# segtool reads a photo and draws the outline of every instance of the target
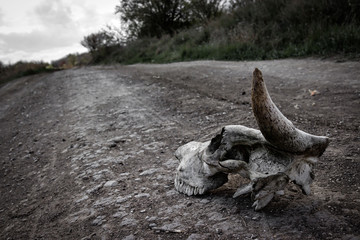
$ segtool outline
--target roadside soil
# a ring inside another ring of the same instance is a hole
[[[238,62],[199,61],[158,65],[105,66],[87,67],[16,79],[0,88],[0,239],[210,239],[360,239],[360,62],[338,62],[333,60],[305,59],[272,61]],[[278,197],[262,210],[257,212],[253,210],[250,196],[233,199],[232,195],[242,179],[235,175],[230,176],[229,182],[219,189],[200,197],[189,197],[175,191],[173,184],[174,173],[178,164],[173,154],[178,147],[192,140],[208,141],[226,125],[237,124],[258,128],[252,113],[250,101],[252,72],[256,66],[261,70],[273,100],[284,114],[300,129],[313,134],[330,136],[331,143],[315,168],[316,177],[312,187],[312,194],[306,197],[295,185],[290,185],[284,196]],[[308,90],[317,91],[313,97]]]

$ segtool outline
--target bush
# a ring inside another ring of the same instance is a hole
[[[183,61],[199,59],[234,60],[257,59],[270,59],[316,55],[327,56],[337,54],[358,58],[360,50],[360,4],[356,4],[356,0],[264,0],[260,1],[246,0],[232,0],[230,8],[208,21],[204,22],[199,21],[193,22],[191,27],[169,34],[165,34],[155,37],[143,37],[129,40],[121,46],[113,46],[109,49],[98,51],[94,62],[102,63],[118,62],[126,64],[140,62],[160,62]]]
[[[41,62],[34,62],[36,61],[28,62],[20,61],[14,64],[12,64],[6,65],[0,62],[0,86],[11,80],[19,77],[26,76],[34,74],[52,71],[55,69],[50,69],[48,68],[49,64],[39,61]]]

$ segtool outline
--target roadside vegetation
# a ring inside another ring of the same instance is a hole
[[[44,72],[50,71],[50,70],[47,63],[41,62],[34,62],[36,61],[28,62],[20,61],[14,64],[5,64],[1,62],[0,63],[0,86],[5,83],[13,79],[20,77],[34,74]]]
[[[13,64],[5,64],[0,61],[0,88],[4,84],[13,79],[25,76],[41,73],[51,72],[66,69],[72,68],[78,66],[87,65],[91,62],[92,58],[88,52],[84,54],[70,54],[60,59],[53,61],[49,63],[41,61],[19,61]]]
[[[82,54],[70,54],[63,58],[50,63],[40,62],[27,62],[21,61],[14,64],[5,64],[0,61],[0,86],[12,79],[32,74],[53,71],[91,64],[106,64],[117,63],[128,64],[144,62],[149,63],[160,63],[203,59],[218,60],[254,60],[312,56],[328,57],[333,56],[342,56],[348,59],[360,59],[360,2],[356,0],[218,0],[119,0],[119,5],[115,6],[115,12],[121,20],[121,28],[107,27],[84,37],[81,44],[88,49],[88,53]]]
[[[159,63],[203,59],[226,60],[249,60],[272,59],[309,56],[327,56],[340,55],[349,58],[360,58],[360,3],[355,0],[264,0],[260,1],[248,0],[234,0],[230,1],[216,0],[121,0],[115,11],[121,20],[123,28],[117,31],[106,29],[85,37],[81,44],[88,48],[92,58],[91,63],[121,63],[128,64],[142,62],[154,62]]]

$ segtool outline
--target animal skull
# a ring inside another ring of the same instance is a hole
[[[220,133],[209,142],[190,142],[178,148],[174,155],[181,161],[176,171],[175,184],[175,189],[188,195],[198,195],[217,188],[227,182],[228,173],[237,173],[246,178],[250,179],[250,183],[241,187],[235,192],[234,197],[249,193],[253,194],[255,211],[261,209],[267,205],[276,194],[282,194],[287,184],[292,181],[300,186],[305,194],[310,194],[310,185],[314,178],[312,168],[329,144],[328,137],[311,135],[296,128],[279,110],[270,98],[260,70],[256,69],[253,74],[252,93],[252,108],[260,130],[249,128],[239,125],[232,125],[224,127]]]

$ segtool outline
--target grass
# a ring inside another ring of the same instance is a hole
[[[360,14],[360,4],[354,4],[352,0],[266,0],[260,1],[242,0],[241,4],[205,25],[195,25],[190,28],[181,31],[171,37],[167,35],[157,38],[144,38],[129,41],[125,44],[105,48],[93,54],[93,63],[122,63],[126,64],[139,63],[160,63],[203,59],[226,60],[249,60],[272,59],[294,57],[343,55],[343,56],[359,58],[360,54]]]
[[[0,85],[12,79],[23,76],[90,64],[103,64],[120,63],[124,64],[143,63],[162,63],[205,59],[214,60],[253,60],[274,59],[294,57],[319,56],[323,57],[339,55],[349,58],[360,59],[360,4],[355,0],[263,0],[259,1],[243,0],[220,16],[204,24],[198,24],[182,30],[171,36],[165,34],[159,38],[142,38],[129,40],[124,43],[103,47],[99,47],[97,51],[84,54],[71,54],[50,64],[41,62],[19,62],[15,64],[4,65],[0,61]]]
[[[185,61],[201,59],[226,60],[251,60],[272,59],[309,56],[316,55],[321,56],[342,55],[350,57],[359,57],[360,51],[360,27],[357,25],[337,26],[335,25],[321,31],[314,29],[314,31],[300,41],[288,41],[284,38],[266,41],[259,43],[253,40],[249,41],[244,41],[233,39],[226,39],[226,41],[211,41],[207,40],[201,41],[205,34],[201,32],[189,39],[187,32],[181,32],[173,38],[164,35],[161,39],[139,39],[121,47],[114,47],[109,50],[97,55],[95,63],[113,63],[115,62],[127,64],[140,63],[161,63],[179,61]]]
[[[294,57],[343,55],[351,58],[360,56],[360,29],[359,25],[349,24],[350,25],[340,26],[335,25],[326,27],[326,29],[319,29],[321,26],[314,26],[307,36],[298,41],[289,41],[286,36],[281,36],[277,39],[262,40],[262,42],[258,42],[253,39],[247,41],[236,39],[226,39],[222,41],[211,39],[211,33],[207,37],[207,33],[199,32],[189,37],[189,31],[181,32],[172,38],[165,36],[159,39],[139,39],[129,43],[124,47],[113,47],[110,54],[97,56],[97,63],[113,63],[115,62],[127,64],[140,63],[160,63],[206,59],[217,60],[251,60],[274,59]],[[208,30],[203,30],[209,32]]]
[[[14,64],[4,64],[0,61],[0,86],[14,79],[21,77],[42,73],[48,73],[61,70],[89,64],[92,59],[92,57],[87,53],[83,54],[70,54],[65,57],[52,62],[51,64],[45,62],[39,61],[20,61]]]
[[[0,66],[0,86],[1,86],[6,83],[13,79],[25,76],[41,73],[54,71],[55,69],[48,64],[49,63],[39,62],[34,62],[36,61],[29,62],[19,61],[18,63],[5,65],[1,63]]]

